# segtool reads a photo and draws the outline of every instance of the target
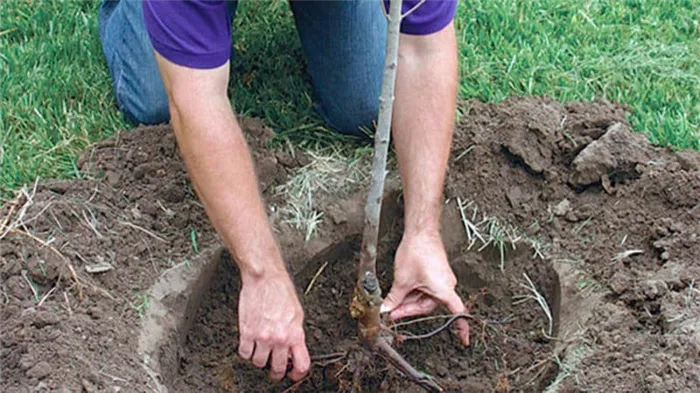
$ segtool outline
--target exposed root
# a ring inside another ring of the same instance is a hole
[[[306,377],[301,379],[283,391],[282,393],[292,393],[296,392],[305,381],[308,380],[309,376],[307,375]]]
[[[441,326],[434,330],[428,333],[419,335],[400,335],[399,341],[419,340],[426,339],[434,336],[438,334],[447,328],[458,319],[476,319],[469,314],[462,313],[460,314],[456,314],[449,318],[448,321]]]
[[[144,228],[129,222],[125,221],[118,221],[120,224],[128,226],[132,228],[140,231],[163,243],[167,243],[167,240],[156,234]]]
[[[385,338],[378,338],[374,348],[396,368],[404,374],[410,380],[420,386],[425,390],[429,392],[445,392],[444,388],[440,386],[434,378],[417,370],[400,355],[389,343]]]
[[[318,278],[322,273],[328,265],[329,263],[330,262],[326,261],[313,276],[304,293],[305,297],[310,292],[313,287],[314,284]]]
[[[344,351],[345,352],[339,352],[330,354],[322,355],[311,356],[311,363],[318,366],[323,367],[335,363],[339,362],[345,359],[348,355],[348,353]]]

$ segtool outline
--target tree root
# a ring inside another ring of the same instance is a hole
[[[438,334],[449,327],[454,322],[459,319],[474,319],[470,314],[464,313],[456,314],[449,318],[447,322],[431,332],[419,335],[405,335],[401,334],[397,335],[397,338],[400,342],[412,340],[418,340],[427,339]]]
[[[399,353],[392,346],[389,338],[381,335],[374,336],[374,342],[369,345],[375,352],[379,354],[408,379],[421,387],[428,392],[435,393],[445,392],[445,389],[439,384],[435,378],[418,370],[414,367]],[[446,329],[459,319],[475,319],[472,315],[465,313],[453,315],[442,325],[436,329],[426,334],[408,336],[399,334],[396,335],[397,341],[401,342],[411,340],[420,340],[430,338],[438,334]],[[313,356],[311,358],[313,364],[323,367],[347,359],[349,355],[349,351],[345,351],[330,354]],[[359,392],[361,388],[361,376],[365,367],[361,358],[355,366],[352,379],[352,392]],[[383,331],[390,331],[388,328]]]
[[[421,372],[416,369],[397,352],[386,339],[381,337],[376,340],[375,346],[376,350],[385,358],[397,369],[403,373],[410,380],[420,386],[425,390],[429,392],[445,392],[444,388],[440,386],[432,376]]]

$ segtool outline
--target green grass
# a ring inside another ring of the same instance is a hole
[[[460,96],[498,102],[512,95],[549,95],[558,100],[588,100],[598,97],[625,103],[632,109],[631,122],[657,144],[699,149],[700,99],[700,0],[668,1],[468,0],[460,2],[457,20],[461,59]],[[31,1],[5,0],[0,9],[0,192],[12,190],[39,177],[73,177],[77,154],[87,146],[127,127],[117,112],[97,34],[96,1]],[[301,50],[286,1],[241,2],[235,25],[235,45],[239,55],[235,62],[231,93],[237,112],[262,117],[276,130],[300,143],[335,139],[312,110],[308,77],[305,73]]]

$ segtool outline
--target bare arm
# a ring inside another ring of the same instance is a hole
[[[394,283],[384,303],[384,309],[390,311],[392,320],[415,315],[429,313],[437,307],[438,303],[443,303],[454,313],[465,312],[464,304],[454,290],[457,281],[449,265],[440,234],[440,219],[443,196],[442,192],[450,149],[456,105],[457,70],[457,47],[454,26],[451,22],[447,27],[436,33],[425,36],[402,35],[400,41],[393,123],[394,144],[396,148],[404,192],[405,206],[405,228],[403,238],[396,255]],[[467,322],[460,319],[458,326],[463,343],[468,344],[469,335]]]
[[[259,367],[265,366],[272,355],[271,378],[280,379],[284,376],[289,354],[295,359],[295,370],[289,375],[298,379],[307,371],[309,362],[302,329],[303,313],[268,222],[247,144],[233,113],[226,92],[229,70],[229,63],[215,69],[205,70],[183,67],[170,62],[155,53],[168,96],[172,122],[177,141],[194,186],[214,227],[232,253],[241,272],[242,286],[239,308],[239,324],[241,339],[239,353]]]
[[[198,194],[204,205],[213,225],[233,254],[244,275],[257,278],[271,271],[285,271],[271,232],[260,195],[251,157],[240,128],[231,109],[226,93],[228,74],[228,64],[213,70],[192,69],[173,64],[158,55],[158,61],[168,93],[173,127],[184,160]]]
[[[456,100],[457,72],[457,48],[453,23],[440,32],[426,36],[402,35],[400,43],[397,77],[396,98],[394,110],[394,142],[398,156],[400,173],[403,179],[406,203],[406,231],[411,234],[439,230],[440,209],[442,204],[442,192],[452,135]]]

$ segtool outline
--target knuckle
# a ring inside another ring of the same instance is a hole
[[[257,334],[256,341],[259,341],[267,343],[271,342],[272,334],[270,331],[266,330],[262,331],[261,331]]]
[[[282,332],[277,332],[271,335],[270,336],[270,343],[275,346],[280,346],[286,344],[287,340],[287,335]]]

